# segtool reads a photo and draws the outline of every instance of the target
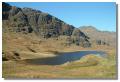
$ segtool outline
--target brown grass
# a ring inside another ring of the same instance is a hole
[[[4,79],[5,78],[110,78],[115,79],[117,74],[116,63],[116,53],[115,51],[116,49],[106,46],[94,46],[91,48],[82,48],[78,46],[73,45],[71,46],[64,46],[64,40],[63,38],[59,38],[57,41],[53,39],[44,40],[40,39],[32,34],[30,34],[30,36],[17,33],[4,33],[3,36],[3,51],[16,51],[20,54],[21,60],[19,61],[3,61],[2,67],[3,69],[2,74]],[[49,66],[51,65],[36,65],[26,64],[26,62],[22,62],[22,60],[26,59],[41,58],[55,56],[54,54],[57,54],[61,52],[68,52],[79,51],[82,50],[99,50],[106,51],[108,54],[108,59],[104,59],[96,56],[90,55],[83,58],[79,61],[70,63],[63,65]],[[35,52],[30,51],[27,47],[28,47],[34,50]],[[58,40],[61,39],[61,41]]]

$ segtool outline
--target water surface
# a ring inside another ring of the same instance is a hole
[[[67,62],[71,62],[77,60],[81,60],[79,59],[86,55],[92,54],[97,55],[103,57],[107,57],[107,54],[105,52],[101,51],[79,51],[77,52],[70,52],[62,53],[60,54],[55,57],[44,58],[32,59],[27,59],[26,61],[29,63],[33,64],[37,64],[40,65],[38,64],[47,65],[58,65],[63,64]]]

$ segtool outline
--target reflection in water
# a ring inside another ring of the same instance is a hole
[[[43,58],[33,59],[26,59],[25,61],[31,64],[35,64],[40,65],[38,64],[43,65],[57,65],[64,64],[64,63],[73,61],[78,60],[82,57],[86,55],[93,54],[98,55],[102,57],[106,57],[107,56],[105,52],[99,51],[80,51],[78,52],[73,52],[61,53],[61,54],[56,56],[56,57]]]

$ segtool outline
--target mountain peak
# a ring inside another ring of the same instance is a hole
[[[4,32],[10,31],[18,33],[20,32],[24,34],[34,33],[36,37],[37,35],[39,39],[40,38],[46,38],[44,39],[53,38],[58,38],[59,36],[72,37],[70,36],[74,35],[72,39],[71,37],[70,40],[66,42],[70,43],[74,40],[75,41],[71,44],[76,44],[77,46],[81,45],[79,46],[86,47],[90,47],[90,45],[89,41],[87,37],[84,33],[80,31],[80,29],[75,30],[75,27],[66,23],[58,18],[49,14],[49,13],[42,12],[42,11],[30,8],[21,8],[10,6],[9,4],[3,3],[3,7],[4,6],[2,10],[5,13],[2,13],[2,15],[3,19],[1,20],[4,20],[3,26]],[[9,26],[5,23],[9,22]],[[9,29],[7,27],[13,27]],[[82,40],[81,42],[80,38],[81,36]],[[73,38],[77,38],[78,39],[75,39]],[[4,29],[5,28],[7,29]],[[81,43],[83,44],[80,44]]]
[[[79,27],[80,29],[81,30],[92,31],[92,32],[95,31],[99,31],[95,28],[97,27],[91,26],[83,26]]]

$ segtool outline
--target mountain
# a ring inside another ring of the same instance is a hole
[[[97,29],[95,28],[97,27],[91,26],[81,26],[79,29],[83,32],[90,38],[90,42],[93,44],[102,45],[106,45],[114,47],[116,47],[116,32],[102,31],[101,31]]]
[[[75,44],[79,45],[79,43],[84,43],[79,46],[87,47],[91,46],[90,45],[88,38],[85,34],[78,29],[75,28],[74,26],[67,24],[63,21],[47,13],[45,13],[41,11],[29,8],[19,8],[14,6],[10,6],[8,3],[4,3],[3,1],[2,6],[3,6],[2,8],[2,12],[3,32],[10,31],[18,33],[20,32],[24,34],[33,33],[37,34],[35,35],[42,38],[53,38],[58,37],[62,35],[63,36],[69,36],[72,42],[73,39],[71,37],[77,38],[75,39],[74,39]],[[73,33],[75,29],[75,32],[77,29],[77,33],[75,36]],[[80,40],[78,39],[82,38],[82,40]]]
[[[33,57],[42,52],[51,52],[64,51],[64,49],[68,49],[68,47],[73,49],[73,46],[80,48],[80,47],[84,47],[84,48],[92,46],[91,45],[90,41],[89,43],[89,39],[80,29],[73,27],[75,26],[70,25],[59,19],[47,13],[45,13],[39,10],[37,10],[30,8],[21,8],[14,6],[12,6],[7,3],[3,2],[2,5],[2,40],[3,44],[2,48],[3,60],[15,60],[23,58],[23,59]]]

